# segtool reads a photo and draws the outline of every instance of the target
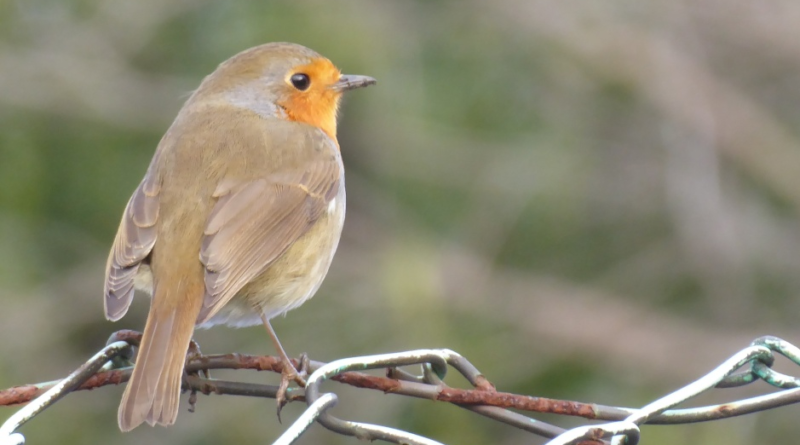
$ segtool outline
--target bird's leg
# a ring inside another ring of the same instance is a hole
[[[283,406],[287,403],[286,394],[290,381],[293,380],[303,388],[307,384],[303,378],[294,367],[290,359],[281,344],[277,336],[268,319],[261,313],[262,321],[269,334],[275,348],[278,352],[281,358],[282,366],[282,379],[276,396],[276,400],[278,405],[278,416],[280,420],[280,412]]]

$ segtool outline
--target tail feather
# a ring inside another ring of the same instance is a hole
[[[202,292],[195,296],[183,289],[178,289],[178,295],[165,295],[156,287],[134,369],[123,395],[118,414],[119,427],[123,431],[129,431],[145,421],[152,426],[156,424],[167,425],[174,424],[178,413],[182,379],[186,354],[193,333],[195,321],[202,302]],[[175,304],[175,300],[179,300],[183,304]]]

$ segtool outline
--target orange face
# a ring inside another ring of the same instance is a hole
[[[341,78],[341,72],[326,58],[317,58],[308,64],[295,67],[288,73],[285,80],[292,89],[291,93],[285,98],[278,101],[278,105],[284,108],[290,120],[306,123],[320,128],[328,134],[331,138],[336,139],[336,117],[342,92],[331,87]]]

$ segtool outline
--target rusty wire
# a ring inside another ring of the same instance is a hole
[[[338,400],[334,393],[320,393],[320,383],[330,380],[389,393],[449,402],[479,414],[549,439],[548,445],[596,444],[603,443],[637,445],[640,435],[640,426],[644,424],[677,424],[708,421],[747,414],[800,402],[800,379],[774,371],[775,352],[800,365],[800,349],[776,337],[761,337],[698,380],[639,409],[615,407],[541,398],[500,392],[466,359],[453,351],[444,349],[424,350],[342,359],[329,363],[309,362],[311,373],[306,388],[292,388],[287,396],[292,400],[305,400],[309,407],[273,444],[288,445],[295,443],[312,424],[317,423],[337,433],[364,439],[416,445],[441,445],[434,440],[389,427],[339,419],[329,412]],[[141,334],[130,331],[121,331],[112,336],[108,345],[68,377],[60,381],[12,388],[0,391],[0,404],[30,403],[7,420],[0,428],[0,445],[23,445],[25,438],[17,432],[18,428],[71,391],[121,383],[130,376],[131,345],[137,345]],[[187,364],[187,377],[183,388],[192,391],[191,404],[197,392],[275,398],[277,386],[222,381],[199,377],[199,372],[219,368],[282,371],[278,358],[228,354],[224,355],[193,357]],[[781,391],[724,404],[682,409],[672,408],[712,388],[732,388],[748,384],[762,379]],[[565,430],[512,411],[507,408],[576,416],[610,422]],[[443,382],[448,368],[453,368],[466,378],[475,389],[451,388]],[[355,371],[381,368],[388,370],[386,378]],[[416,375],[397,367],[421,364],[421,374]]]
[[[96,373],[111,359],[130,349],[130,344],[120,341],[109,344],[67,377],[54,385],[42,395],[10,417],[0,428],[0,445],[21,445],[25,443],[24,436],[16,432],[17,429],[70,392],[74,390]]]
[[[736,416],[797,402],[800,398],[800,379],[783,374],[771,369],[774,359],[773,352],[777,352],[800,366],[800,349],[789,343],[776,337],[766,336],[755,340],[750,346],[735,354],[718,367],[696,381],[633,412],[624,420],[601,425],[579,427],[564,433],[546,444],[551,445],[569,445],[578,443],[582,439],[604,439],[611,438],[612,445],[637,445],[640,436],[639,426],[654,418],[659,418],[675,421],[670,423],[698,422]],[[712,388],[739,386],[753,382],[759,378],[773,386],[784,389],[784,391],[729,403],[683,410],[666,411],[670,408],[686,401]],[[751,369],[736,373],[747,366]]]

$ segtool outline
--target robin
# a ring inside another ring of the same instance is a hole
[[[152,294],[149,312],[134,369],[119,406],[118,421],[121,431],[129,431],[142,423],[170,425],[176,421],[186,354],[195,328],[223,324],[237,327],[264,324],[284,365],[278,406],[283,403],[287,386],[292,378],[303,384],[268,320],[301,305],[315,294],[328,271],[340,237],[345,215],[344,171],[336,135],[337,111],[343,92],[377,83],[371,76],[343,75],[328,59],[303,46],[289,43],[270,43],[245,50],[219,65],[189,98],[161,140],[144,177],[127,204],[107,263],[104,296],[106,318],[115,321],[126,315],[136,288]]]

